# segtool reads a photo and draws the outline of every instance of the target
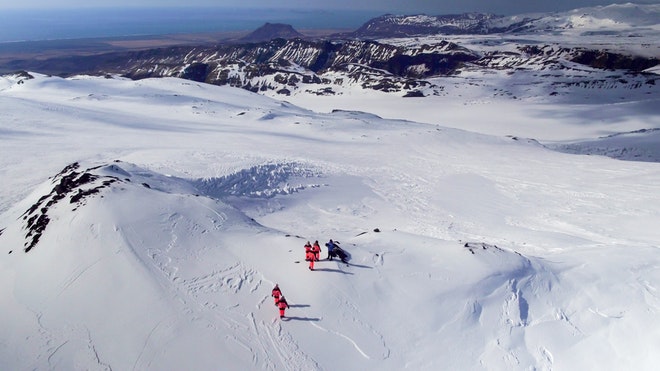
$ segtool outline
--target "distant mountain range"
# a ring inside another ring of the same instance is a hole
[[[467,14],[434,16],[424,15],[394,15],[388,14],[370,20],[352,34],[353,37],[360,38],[380,38],[403,37],[410,37],[439,34],[448,34],[452,35],[461,34],[486,34],[498,32],[505,32],[515,27],[513,26],[494,28],[492,25],[494,19],[502,19],[491,14],[469,13]]]
[[[660,19],[660,5],[640,5],[628,3],[629,4],[577,9],[569,12],[553,13],[526,14],[511,16],[501,16],[490,14],[474,13],[432,16],[426,15],[385,15],[370,20],[352,34],[356,38],[379,38],[423,36],[440,34],[453,35],[475,34],[480,35],[494,34],[539,33],[559,33],[581,31],[586,33],[601,31],[605,32],[620,31],[642,27],[649,27],[658,26]]]
[[[510,16],[501,16],[474,13],[438,16],[418,15],[386,15],[372,19],[354,32],[320,39],[309,39],[289,25],[268,23],[234,42],[211,46],[184,46],[39,60],[17,60],[4,65],[5,69],[24,70],[61,75],[86,74],[117,74],[135,79],[172,76],[213,84],[234,86],[257,92],[273,91],[283,95],[303,92],[314,94],[333,95],[350,85],[408,96],[421,96],[440,93],[444,88],[433,78],[441,76],[459,76],[467,72],[509,71],[511,75],[527,71],[564,71],[557,76],[561,81],[549,82],[548,74],[537,83],[548,85],[541,94],[557,94],[557,87],[577,86],[604,87],[624,84],[632,89],[644,88],[657,83],[658,75],[650,72],[660,64],[660,50],[657,41],[660,36],[660,5],[625,4],[581,9],[562,13]]]

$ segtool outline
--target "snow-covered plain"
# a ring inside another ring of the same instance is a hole
[[[338,100],[296,96],[297,104],[319,109],[314,111],[246,91],[167,78],[136,81],[87,77],[65,79],[35,75],[36,79],[0,78],[0,283],[0,365],[2,369],[209,370],[285,369],[290,370],[479,370],[529,369],[548,370],[656,370],[660,355],[660,164],[556,152],[527,137],[564,144],[610,134],[658,127],[658,96],[621,103],[596,104],[534,103],[470,93],[410,100],[354,90],[341,96],[346,108],[417,119],[421,122],[381,118],[368,112],[326,110]],[[349,266],[336,261],[320,261],[311,273],[303,259],[305,241],[336,239],[351,256]],[[278,282],[291,306],[281,321],[269,293]],[[39,217],[49,218],[42,230],[34,227]]]

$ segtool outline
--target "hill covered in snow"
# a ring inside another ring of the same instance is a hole
[[[655,369],[660,336],[656,318],[660,310],[658,240],[660,169],[656,163],[560,153],[547,147],[647,128],[657,124],[656,96],[617,104],[604,99],[598,103],[516,100],[467,89],[435,101],[409,100],[381,93],[347,90],[353,101],[299,95],[301,106],[243,90],[172,78],[132,80],[112,76],[59,78],[31,73],[0,78],[0,174],[4,180],[0,200],[0,300],[4,312],[0,324],[0,364],[7,369],[197,369],[385,369]],[[350,255],[349,264],[321,260],[312,273],[303,259],[305,241],[336,239]],[[291,305],[281,321],[269,293],[277,282]],[[411,120],[387,118],[403,111]]]

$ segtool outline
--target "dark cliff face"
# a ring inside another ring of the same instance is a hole
[[[571,61],[578,63],[601,69],[616,70],[627,70],[635,72],[639,72],[655,66],[660,65],[660,58],[650,57],[631,56],[596,50],[579,50]]]
[[[391,91],[401,91],[424,85],[419,79],[442,74],[451,74],[465,62],[476,60],[478,56],[468,50],[446,42],[437,50],[426,50],[426,45],[414,50],[375,42],[351,40],[337,42],[275,39],[267,42],[243,44],[210,48],[178,49],[168,49],[166,54],[162,50],[130,54],[123,65],[108,66],[107,73],[120,73],[134,79],[159,76],[174,76],[219,85],[230,85],[254,91],[270,89],[282,89],[282,85],[294,87],[299,82],[310,84],[331,83],[321,75],[332,71],[344,73],[347,79],[360,82],[367,88]],[[269,76],[275,81],[268,84],[263,81],[254,81]]]
[[[485,68],[512,69],[536,66],[538,70],[551,69],[563,69],[561,61],[567,61],[590,67],[597,70],[617,70],[627,73],[635,74],[660,64],[660,58],[655,57],[637,56],[604,50],[588,49],[580,47],[571,48],[559,47],[555,45],[526,45],[518,46],[516,51],[511,50],[504,52],[490,52],[486,53],[474,63]]]

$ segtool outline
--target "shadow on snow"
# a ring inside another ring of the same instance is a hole
[[[281,319],[284,321],[296,320],[303,321],[316,321],[314,322],[320,321],[320,318],[302,317],[295,317],[285,316],[285,317]]]
[[[315,268],[314,271],[319,271],[330,272],[341,273],[349,275],[353,275],[355,273],[349,272],[347,272],[340,269],[321,268]]]

